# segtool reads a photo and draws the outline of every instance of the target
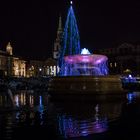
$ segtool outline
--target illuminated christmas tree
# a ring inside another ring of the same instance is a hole
[[[74,12],[72,5],[72,1],[69,9],[66,21],[63,35],[63,39],[62,46],[60,52],[59,64],[60,70],[60,75],[64,75],[63,71],[65,66],[64,57],[68,55],[71,55],[80,54],[81,49],[80,48],[80,40],[77,24]]]

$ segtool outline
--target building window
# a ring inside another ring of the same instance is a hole
[[[117,67],[117,63],[115,61],[114,66]]]
[[[112,67],[112,63],[110,63],[110,67]]]

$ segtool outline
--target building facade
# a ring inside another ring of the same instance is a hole
[[[48,59],[44,61],[34,60],[30,60],[30,61],[27,67],[27,76],[30,77],[48,76],[56,76],[59,71],[58,62],[60,52],[62,43],[63,30],[62,29],[62,22],[61,17],[60,15],[59,20],[57,32],[56,38],[54,42],[53,52],[52,50],[53,57],[52,58],[48,58]]]
[[[27,68],[27,77],[35,77],[50,76],[55,76],[57,75],[57,71],[59,71],[59,68],[57,66],[57,62],[56,60],[52,58],[48,58],[47,60],[43,61],[34,60],[30,60],[29,64]]]
[[[109,73],[112,74],[123,74],[127,71],[128,71],[135,75],[139,75],[140,73],[140,47],[139,45],[135,45],[127,43],[124,43],[119,46],[115,48],[108,48],[96,50],[95,53],[98,53],[103,54],[107,56],[108,56],[108,61]]]
[[[0,76],[3,76],[8,74],[8,67],[7,62],[8,64],[8,59],[9,55],[5,52],[1,50],[0,51]]]
[[[53,57],[51,58],[46,59],[48,60],[42,61],[34,60],[30,60],[28,65],[26,65],[26,61],[25,61],[22,59],[13,55],[13,49],[9,41],[8,45],[7,43],[6,50],[4,51],[0,50],[0,76],[5,76],[26,77],[24,76],[30,77],[47,76],[56,76],[59,71],[59,68],[57,63],[59,58],[59,55],[62,43],[63,30],[62,29],[62,22],[61,17],[60,15],[59,20],[57,32],[56,38],[54,42],[53,53]]]
[[[26,75],[26,61],[25,61],[22,59],[13,55],[13,49],[10,43],[11,42],[9,42],[6,47],[6,51],[4,51],[0,50],[0,76],[10,76],[21,77],[25,77]]]

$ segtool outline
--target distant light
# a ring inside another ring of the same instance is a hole
[[[39,71],[42,71],[41,67],[40,69],[39,67]]]
[[[127,76],[130,78],[132,78],[132,75],[130,74]]]
[[[135,99],[136,97],[136,93],[135,95],[132,91],[132,94],[131,92],[127,94],[127,97],[128,103],[132,103]]]
[[[71,6],[73,3],[73,1],[70,1]]]
[[[85,48],[81,50],[81,54],[90,54],[89,50]]]
[[[41,108],[42,106],[42,96],[39,96],[39,104]]]

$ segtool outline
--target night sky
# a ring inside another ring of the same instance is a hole
[[[0,49],[4,50],[7,43],[10,41],[13,47],[15,55],[20,56],[26,59],[39,59],[44,60],[52,56],[52,50],[54,41],[56,37],[56,33],[58,24],[58,18],[60,14],[61,14],[64,26],[69,6],[69,0],[43,0],[45,1],[37,0],[30,0],[26,1],[18,0],[19,1],[11,0],[4,0],[0,2]],[[102,48],[115,47],[125,42],[137,44],[140,44],[140,2],[135,3],[124,1],[126,2],[117,2],[113,1],[112,3],[106,1],[92,0],[73,0],[73,6],[75,13],[78,25],[81,41],[81,48],[87,47],[91,52],[94,52],[94,49]]]

